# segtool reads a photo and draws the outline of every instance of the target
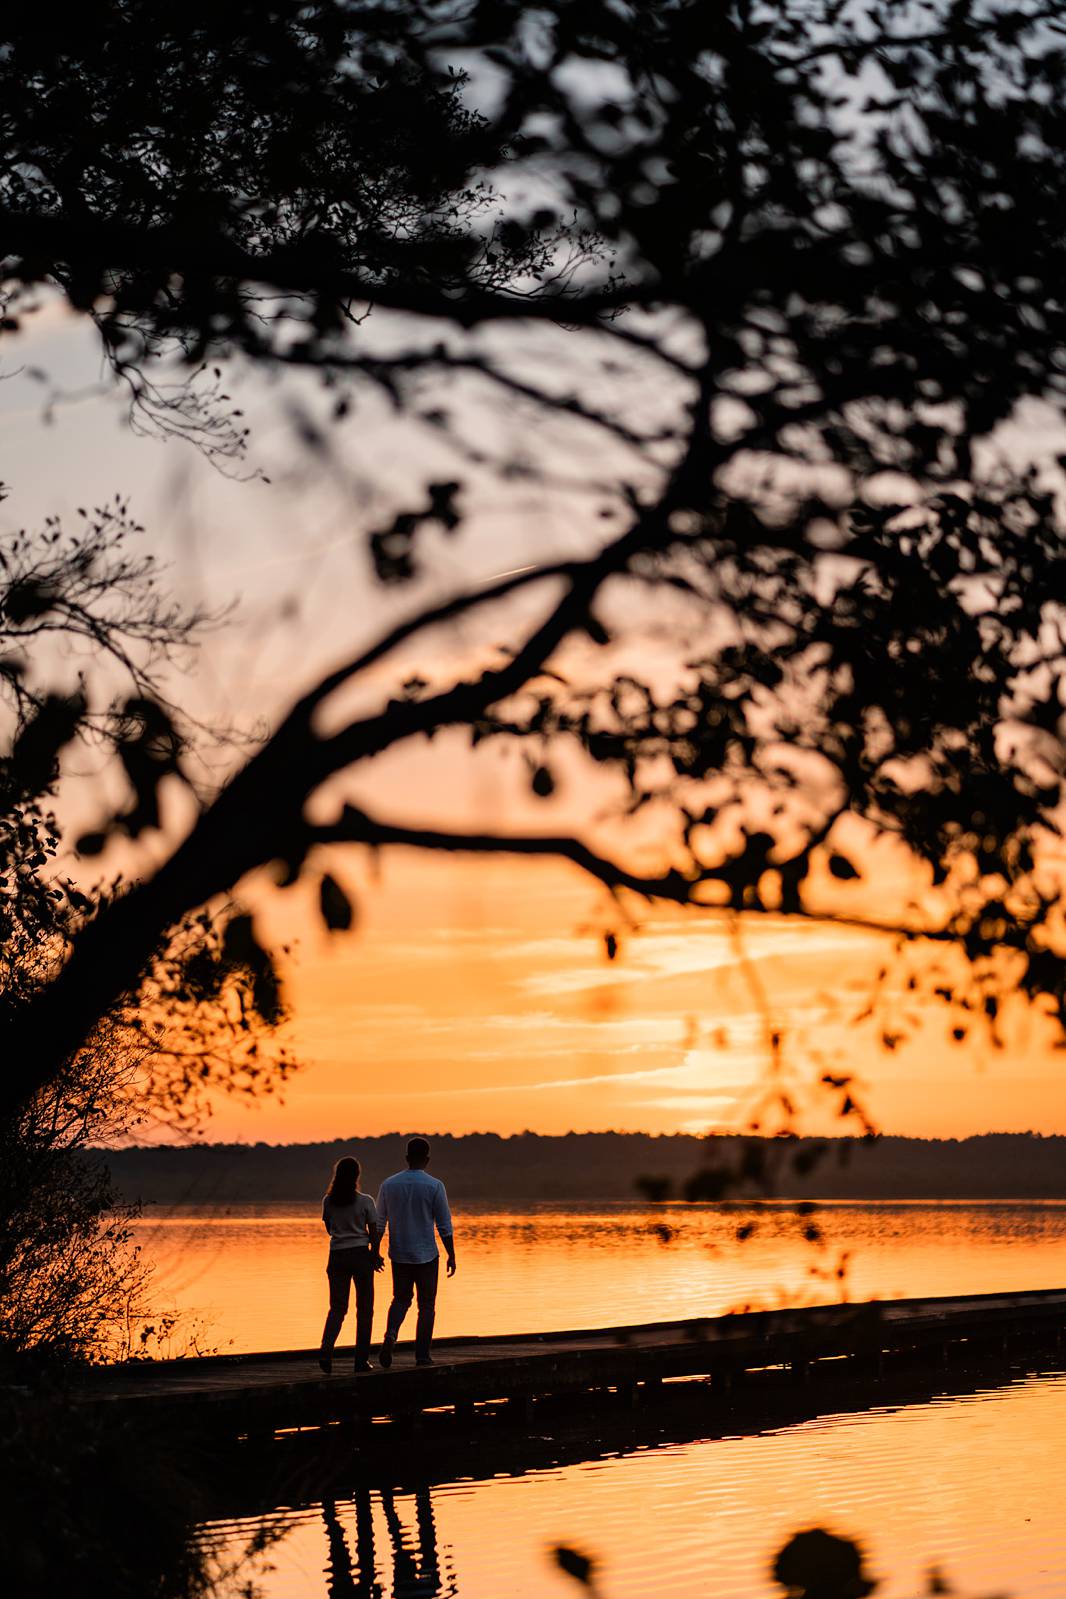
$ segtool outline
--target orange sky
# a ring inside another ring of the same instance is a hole
[[[290,1043],[307,1065],[280,1105],[250,1111],[222,1103],[207,1132],[214,1138],[302,1140],[390,1130],[644,1129],[701,1131],[746,1119],[767,1060],[767,1014],[760,1010],[751,975],[769,998],[769,1021],[785,1033],[785,1066],[801,1086],[827,1067],[864,1076],[872,1111],[885,1130],[947,1135],[994,1129],[1066,1130],[1066,1062],[1039,1025],[1009,1024],[1006,1050],[947,1042],[951,1020],[939,1006],[923,1013],[910,1043],[888,1054],[870,1024],[851,1025],[885,952],[882,940],[829,927],[765,919],[744,933],[745,968],[722,919],[643,911],[644,930],[625,939],[618,964],[607,964],[598,932],[613,915],[603,896],[571,868],[546,862],[386,858],[379,883],[350,852],[329,863],[357,892],[362,917],[355,933],[328,939],[309,914],[310,889],[266,896],[263,927],[278,944],[296,937],[298,953],[287,974]],[[283,470],[289,422],[269,418],[267,392],[257,378],[256,438],[275,482],[230,483],[189,451],[132,436],[115,397],[86,398],[43,421],[39,388],[13,379],[0,395],[9,440],[21,466],[4,517],[19,526],[126,490],[181,591],[210,605],[239,600],[237,612],[174,692],[203,713],[249,725],[277,714],[307,683],[416,602],[412,593],[384,594],[366,583],[363,545],[352,531],[359,500],[350,486]],[[445,739],[421,747],[360,782],[357,797],[393,820],[463,826],[490,824],[590,832],[588,790],[565,780],[551,805],[531,804],[520,764],[475,762]],[[439,594],[530,559],[573,550],[573,521],[528,492],[508,522],[497,507],[463,552],[445,540],[432,547],[428,583]],[[95,345],[67,319],[46,320],[24,353],[76,386],[100,368]],[[377,433],[351,435],[352,471],[393,436],[391,412]],[[433,644],[454,662],[497,638],[458,632]],[[161,853],[158,839],[143,844],[143,866]],[[889,887],[896,869],[888,860],[876,868]],[[391,483],[405,466],[389,458],[385,474]]]
[[[606,901],[571,868],[543,862],[441,860],[394,854],[375,883],[352,855],[337,855],[330,865],[358,897],[361,915],[357,932],[328,936],[314,924],[303,889],[265,896],[261,926],[275,939],[297,935],[297,952],[287,971],[288,1039],[307,1065],[278,1104],[251,1111],[220,1104],[207,1132],[211,1139],[300,1141],[389,1131],[643,1130],[700,1132],[744,1123],[768,1069],[768,1024],[782,1028],[784,1069],[804,1109],[804,1129],[828,1130],[833,1124],[810,1103],[807,1087],[824,1069],[856,1071],[865,1082],[867,1101],[882,1129],[927,1136],[1028,1128],[1066,1133],[1066,1070],[1039,1024],[1008,1021],[1006,1050],[978,1041],[958,1047],[948,1040],[952,1018],[939,1003],[925,1007],[912,1040],[889,1053],[869,1023],[854,1024],[887,949],[886,940],[831,926],[767,919],[745,925],[741,967],[736,942],[724,920],[707,914],[649,913],[640,930],[624,937],[618,962],[607,962],[598,930],[613,919]],[[888,1012],[898,1016],[906,1001],[900,992]],[[763,1011],[752,975],[769,999]]]

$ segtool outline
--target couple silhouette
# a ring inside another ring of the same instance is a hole
[[[370,1357],[375,1291],[375,1274],[385,1268],[380,1245],[387,1231],[393,1291],[378,1359],[383,1368],[391,1367],[398,1335],[413,1298],[417,1297],[415,1356],[418,1366],[429,1366],[439,1272],[438,1235],[444,1247],[449,1278],[456,1269],[453,1225],[444,1184],[427,1173],[431,1150],[426,1138],[414,1137],[406,1145],[406,1169],[384,1179],[376,1201],[360,1191],[361,1163],[349,1155],[337,1161],[322,1205],[322,1219],[330,1239],[328,1264],[329,1308],[324,1325],[318,1362],[323,1373],[331,1374],[334,1348],[349,1306],[353,1284],[356,1298],[355,1372],[371,1371]]]

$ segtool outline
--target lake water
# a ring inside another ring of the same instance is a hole
[[[457,1277],[440,1285],[437,1334],[487,1334],[601,1326],[722,1313],[734,1309],[791,1303],[1066,1286],[1066,1202],[926,1203],[827,1203],[812,1217],[799,1217],[784,1203],[759,1207],[593,1206],[456,1207]],[[240,1351],[316,1346],[325,1309],[326,1238],[316,1207],[279,1203],[218,1209],[180,1207],[163,1215],[150,1211],[136,1229],[137,1241],[157,1266],[156,1291],[159,1304],[179,1310],[201,1348]],[[383,1324],[388,1275],[378,1278],[379,1305],[375,1331]],[[823,1242],[811,1245],[800,1234],[812,1221],[823,1231]],[[736,1233],[755,1228],[742,1244]]]
[[[862,1541],[886,1599],[926,1592],[928,1569],[939,1566],[963,1594],[1066,1595],[1066,1372],[1021,1366],[975,1382],[945,1374],[943,1389],[908,1395],[882,1389],[843,1401],[829,1384],[802,1418],[733,1424],[710,1390],[697,1389],[682,1426],[649,1418],[621,1440],[593,1413],[582,1442],[547,1435],[494,1443],[490,1455],[423,1472],[416,1441],[401,1469],[335,1471],[318,1487],[270,1500],[282,1536],[262,1562],[257,1581],[268,1599],[576,1599],[582,1591],[549,1560],[553,1544],[582,1548],[599,1559],[598,1599],[640,1599],[662,1592],[688,1599],[750,1599],[779,1592],[768,1575],[773,1552],[798,1527],[823,1524]],[[750,1209],[608,1206],[463,1207],[457,1217],[460,1273],[441,1288],[439,1330],[468,1333],[619,1323],[802,1300],[1054,1287],[1066,1285],[1066,1204],[935,1204],[826,1205],[815,1216],[825,1241],[813,1246],[798,1239],[799,1220],[784,1205]],[[140,1225],[141,1243],[159,1262],[163,1297],[209,1324],[205,1344],[242,1349],[311,1346],[317,1341],[324,1306],[324,1235],[314,1212],[294,1205],[153,1216]],[[202,1533],[223,1555],[240,1549],[256,1523],[222,1506]],[[755,1233],[740,1245],[736,1229],[755,1222]]]
[[[768,1576],[772,1555],[800,1526],[822,1525],[862,1540],[883,1599],[911,1599],[927,1590],[927,1572],[937,1566],[966,1595],[1062,1596],[1066,1591],[1063,1483],[1066,1466],[1066,1375],[1025,1376],[983,1394],[948,1394],[927,1402],[839,1414],[746,1436],[644,1445],[603,1457],[523,1472],[500,1469],[442,1485],[380,1484],[280,1509],[283,1534],[259,1580],[267,1599],[505,1599],[577,1599],[582,1590],[553,1566],[549,1551],[561,1542],[598,1558],[602,1599],[647,1599],[660,1594],[690,1599],[765,1599],[781,1592]],[[234,1551],[252,1535],[254,1522],[236,1519],[211,1523],[204,1535]]]

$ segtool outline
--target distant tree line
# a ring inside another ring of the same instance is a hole
[[[475,1201],[627,1201],[710,1197],[703,1174],[720,1168],[731,1175],[728,1198],[767,1198],[767,1180],[761,1172],[745,1185],[735,1177],[752,1139],[611,1133],[552,1136],[527,1133],[504,1138],[494,1134],[433,1137],[433,1166],[455,1199]],[[773,1165],[771,1193],[783,1198],[867,1199],[1066,1198],[1066,1137],[1025,1134],[994,1134],[957,1140],[904,1138],[762,1140],[762,1144],[790,1157]],[[107,1163],[114,1186],[129,1200],[155,1204],[303,1202],[313,1211],[334,1160],[354,1152],[363,1164],[365,1190],[372,1193],[383,1178],[403,1165],[406,1135],[391,1135],[292,1145],[213,1144],[113,1150],[93,1157]]]

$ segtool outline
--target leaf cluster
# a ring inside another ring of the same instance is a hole
[[[367,554],[380,581],[410,583],[427,526],[458,538],[476,481],[539,489],[607,517],[580,555],[537,563],[418,611],[307,691],[163,870],[74,943],[54,1017],[34,1016],[53,1056],[134,984],[169,930],[247,871],[278,861],[300,868],[319,843],[561,855],[615,890],[737,912],[824,915],[961,949],[975,976],[967,1002],[995,1029],[1003,994],[1019,984],[1061,1012],[1061,511],[1048,476],[995,465],[994,430],[1027,398],[1064,408],[1062,20],[1054,9],[1007,1],[849,7],[832,0],[751,7],[514,4],[385,8],[367,3],[159,6],[90,4],[69,36],[17,18],[0,61],[3,202],[12,295],[47,281],[96,320],[117,368],[134,375],[166,347],[196,362],[230,352],[320,369],[329,384],[368,384],[463,464],[454,474],[414,469],[392,516],[367,528]],[[534,797],[554,803],[564,745],[624,784],[626,816],[669,818],[670,850],[653,871],[605,856],[584,837],[404,826],[347,806],[333,822],[310,823],[308,802],[332,776],[408,742],[452,729],[522,741]],[[420,671],[379,709],[323,735],[317,714],[327,697],[441,626],[534,591],[552,596],[496,662],[440,686]],[[93,843],[156,826],[158,783],[179,769],[178,733],[130,694],[116,745],[134,799],[96,828]],[[576,480],[534,449],[494,453],[479,434],[481,413],[444,400],[459,385],[520,417],[530,440],[554,422],[580,447]],[[45,694],[15,763],[40,781],[79,710],[75,687]],[[676,654],[669,682],[635,664],[641,635],[612,609],[620,593],[661,614]],[[881,915],[859,899],[870,867],[887,855],[915,891]],[[20,578],[8,595],[8,625],[27,630],[48,617],[49,583]],[[325,923],[343,927],[346,905],[320,881]],[[247,966],[268,1015],[269,978]],[[99,974],[107,920],[111,992]]]

